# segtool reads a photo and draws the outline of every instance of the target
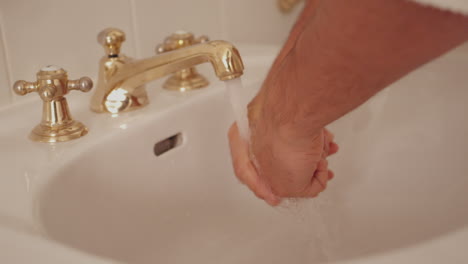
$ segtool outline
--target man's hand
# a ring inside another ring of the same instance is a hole
[[[274,206],[280,204],[281,198],[294,197],[315,197],[326,188],[328,181],[333,178],[333,172],[328,169],[328,163],[326,158],[338,151],[338,147],[333,141],[333,135],[324,128],[316,137],[310,139],[310,144],[301,146],[300,147],[283,143],[279,140],[265,135],[259,135],[257,131],[252,131],[254,136],[250,146],[240,135],[236,124],[232,124],[229,133],[229,138],[231,150],[231,154],[236,175],[240,181],[247,185],[259,198],[263,199],[269,204]]]
[[[381,90],[410,72],[468,40],[468,16],[453,13],[428,7],[404,0],[381,1],[361,0],[358,5],[354,1],[330,0],[317,2],[310,0],[307,5],[289,38],[272,67],[259,93],[249,106],[249,123],[251,135],[249,144],[242,140],[235,125],[230,130],[229,137],[234,167],[237,177],[252,189],[256,195],[273,205],[278,204],[282,197],[314,197],[324,190],[333,173],[328,170],[327,157],[337,151],[338,147],[333,141],[333,137],[324,127],[356,108]]]

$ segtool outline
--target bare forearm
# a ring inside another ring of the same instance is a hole
[[[294,41],[289,41],[271,71],[259,95],[262,99],[261,116],[265,125],[273,129],[284,138],[304,138],[313,135],[323,127],[362,104],[376,93],[421,65],[439,56],[468,39],[468,18],[458,15],[422,6],[403,0],[390,0],[386,1],[372,0],[351,1],[347,0],[328,0],[318,2],[312,19],[306,15],[302,16],[291,36]]]

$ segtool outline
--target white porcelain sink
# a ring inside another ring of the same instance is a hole
[[[214,79],[210,88],[185,95],[150,89],[151,104],[147,108],[117,117],[89,113],[86,100],[71,106],[74,116],[89,126],[90,134],[81,139],[62,144],[52,145],[28,142],[26,135],[38,119],[38,101],[0,111],[0,119],[14,124],[0,129],[1,159],[3,171],[0,181],[0,227],[9,230],[0,240],[14,251],[17,247],[7,243],[17,232],[23,241],[30,235],[29,249],[48,244],[48,252],[56,251],[76,261],[77,255],[87,257],[86,263],[119,262],[136,264],[159,263],[362,263],[462,263],[468,259],[465,246],[468,242],[468,164],[467,115],[468,81],[466,74],[468,50],[459,49],[417,71],[394,85],[360,108],[331,126],[342,151],[330,161],[337,177],[318,199],[288,203],[278,208],[272,208],[260,201],[235,179],[231,167],[226,132],[233,118],[222,84]],[[277,48],[256,46],[240,49],[246,63],[244,82],[247,87],[259,86]],[[154,144],[179,133],[181,144],[159,156],[154,155]],[[43,257],[45,250],[34,253],[36,259]]]

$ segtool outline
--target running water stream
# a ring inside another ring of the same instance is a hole
[[[249,136],[249,129],[247,113],[247,99],[244,93],[244,89],[241,78],[236,78],[236,79],[225,81],[227,89],[228,96],[229,96],[232,107],[240,134],[244,140],[248,140]]]
[[[332,255],[333,250],[336,246],[326,217],[323,213],[329,205],[329,201],[323,198],[318,201],[302,201],[294,199],[284,199],[282,204],[276,209],[281,218],[289,218],[291,222],[295,223],[296,233],[292,232],[292,228],[288,228],[289,232],[282,234],[291,241],[300,237],[304,240],[299,240],[295,247],[305,249],[310,248],[304,251],[309,253],[302,257],[305,259],[311,259],[323,261],[327,261]],[[228,95],[234,114],[240,135],[244,140],[248,141],[250,137],[247,106],[257,90],[246,90],[243,85],[241,78],[225,81]],[[277,254],[283,254],[280,250]]]

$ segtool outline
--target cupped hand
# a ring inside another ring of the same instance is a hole
[[[332,179],[334,175],[332,171],[328,169],[327,157],[338,151],[338,146],[333,140],[333,134],[325,129],[321,130],[306,143],[302,144],[291,144],[257,126],[252,126],[250,144],[241,137],[235,123],[229,129],[229,139],[233,164],[236,175],[240,181],[248,186],[257,196],[273,206],[278,205],[282,198],[298,198],[315,197],[326,188],[328,181]]]

